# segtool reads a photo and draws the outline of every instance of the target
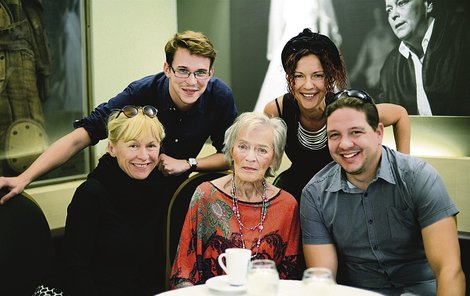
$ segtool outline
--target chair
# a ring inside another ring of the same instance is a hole
[[[180,185],[173,195],[168,206],[166,228],[166,282],[165,284],[168,290],[169,278],[171,271],[171,267],[175,256],[184,222],[191,198],[197,186],[206,181],[210,181],[228,174],[228,171],[217,171],[213,172],[202,172],[194,174]]]
[[[49,225],[40,207],[30,196],[25,193],[21,193],[11,199],[0,208],[0,295],[32,295],[37,286],[46,282],[52,269],[53,261],[53,245]]]
[[[279,186],[279,183],[280,179],[286,171],[286,170],[278,174],[277,175],[274,179],[272,183],[275,186]]]

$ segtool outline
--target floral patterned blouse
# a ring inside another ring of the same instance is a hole
[[[237,247],[242,248],[244,240],[246,248],[250,248],[255,259],[270,259],[275,261],[281,279],[299,278],[299,240],[300,230],[298,204],[292,195],[282,190],[275,196],[269,200],[266,218],[263,225],[259,250],[256,246],[259,233],[258,229],[253,230],[243,229],[243,242],[240,235],[239,225],[232,208],[232,198],[216,187],[210,182],[205,182],[198,186],[194,193],[186,216],[170,278],[170,287],[174,289],[190,285],[204,284],[207,279],[219,275],[223,275],[223,271],[218,264],[217,258],[226,248]],[[242,222],[248,227],[256,225],[260,222],[262,202],[255,203],[238,201],[239,210]]]

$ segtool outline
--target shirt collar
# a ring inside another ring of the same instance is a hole
[[[426,53],[429,43],[432,33],[435,20],[436,19],[433,19],[426,32],[421,43],[422,49],[423,47],[423,52]],[[411,52],[410,48],[402,41],[401,40],[399,47],[399,51],[405,58],[409,58],[409,56]]]
[[[379,168],[376,176],[372,182],[374,182],[379,178],[380,178],[391,184],[396,184],[395,176],[394,176],[392,168],[392,163],[389,157],[389,152],[383,145],[382,147],[382,153],[380,166]]]
[[[382,148],[382,154],[379,168],[375,177],[371,183],[375,182],[379,178],[391,184],[396,184],[396,181],[389,158],[387,150],[383,145]],[[342,170],[341,166],[337,164],[334,171],[332,175],[332,181],[328,187],[326,191],[336,192],[342,190],[345,192],[358,191],[348,186],[345,172]]]
[[[435,20],[434,18],[431,23],[426,32],[422,42],[422,46],[424,53],[426,53],[431,37]]]

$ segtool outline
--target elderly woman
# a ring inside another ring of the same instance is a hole
[[[286,125],[280,118],[270,118],[260,113],[248,112],[240,115],[235,122],[225,133],[224,146],[225,158],[232,167],[233,173],[209,182],[204,182],[196,189],[192,198],[182,231],[177,254],[172,269],[170,280],[170,287],[175,288],[205,283],[207,279],[222,274],[222,270],[217,262],[217,257],[228,248],[233,247],[251,249],[253,259],[270,259],[275,260],[281,279],[297,277],[297,268],[299,240],[299,227],[298,204],[292,195],[267,182],[266,177],[271,176],[279,168],[284,149],[286,137]]]
[[[108,123],[108,153],[101,158],[97,167],[88,175],[87,180],[78,187],[68,208],[65,234],[66,278],[68,295],[153,295],[163,290],[164,275],[163,258],[155,250],[159,249],[163,228],[157,220],[161,210],[161,201],[158,197],[160,187],[156,175],[161,141],[164,137],[164,128],[156,117],[157,111],[153,106],[138,107],[128,106],[110,115]]]

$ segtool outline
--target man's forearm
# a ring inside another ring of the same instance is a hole
[[[437,296],[465,296],[466,285],[465,280],[465,276],[462,270],[460,270],[453,272],[443,270],[439,276],[437,276]]]
[[[90,139],[87,132],[82,128],[75,130],[56,141],[32,163],[30,167],[19,176],[29,184],[30,183],[46,173],[68,161],[72,157],[90,144]]]

